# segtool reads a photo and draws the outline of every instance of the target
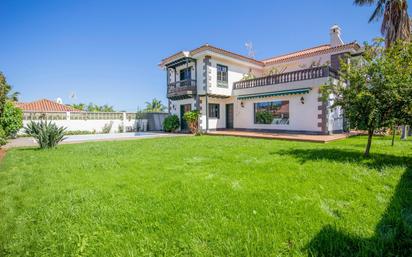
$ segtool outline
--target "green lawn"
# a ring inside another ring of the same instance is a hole
[[[53,150],[19,149],[10,150],[0,165],[0,256],[75,256],[305,256],[309,255],[322,256],[412,256],[412,141],[398,142],[391,148],[389,139],[375,138],[372,147],[372,158],[363,159],[362,154],[366,139],[360,137],[324,144],[241,138],[201,136],[151,139],[116,142],[101,142],[59,146]]]

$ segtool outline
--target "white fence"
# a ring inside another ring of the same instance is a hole
[[[62,126],[67,128],[67,131],[86,131],[98,133],[102,133],[105,128],[111,133],[129,132],[136,131],[147,131],[147,119],[140,118],[137,113],[115,112],[23,112],[23,125],[26,126],[31,121],[39,121],[44,120],[51,121],[58,126]]]

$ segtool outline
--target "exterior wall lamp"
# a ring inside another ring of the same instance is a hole
[[[304,104],[304,100],[305,100],[303,96],[300,98],[301,103]]]

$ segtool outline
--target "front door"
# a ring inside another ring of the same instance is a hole
[[[191,104],[183,104],[185,105],[180,105],[180,109],[181,125],[181,131],[186,131],[188,128],[187,122],[186,122],[184,118],[183,118],[185,113],[191,111]]]
[[[233,119],[234,121],[233,106],[235,105],[231,104],[226,104],[226,128],[229,129],[233,129]]]

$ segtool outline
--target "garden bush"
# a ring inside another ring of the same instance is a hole
[[[35,138],[41,149],[42,148],[52,148],[56,147],[59,143],[65,139],[65,133],[66,127],[59,127],[55,124],[51,122],[43,121],[37,123],[32,121],[25,127],[25,133]]]
[[[18,108],[14,106],[12,102],[8,101],[7,101],[4,108],[4,112],[1,118],[0,119],[0,125],[3,129],[5,134],[5,137],[15,137],[17,133],[23,126],[23,117],[21,109]]]
[[[188,125],[191,131],[191,133],[196,134],[200,133],[199,132],[198,127],[198,120],[200,116],[200,111],[198,110],[195,110],[187,112],[184,114],[184,118],[188,123]]]
[[[65,135],[83,135],[96,134],[96,131],[79,130],[73,130],[71,131],[65,131]]]
[[[107,134],[110,133],[111,130],[113,125],[113,122],[112,121],[108,123],[103,126],[102,131],[103,134]]]
[[[164,130],[167,132],[174,132],[179,128],[180,124],[179,119],[177,115],[173,115],[166,117],[163,123]]]
[[[0,125],[0,147],[6,144],[7,142],[6,135],[2,127]]]
[[[121,124],[119,124],[118,127],[118,131],[116,132],[120,133],[124,133],[124,126]]]

